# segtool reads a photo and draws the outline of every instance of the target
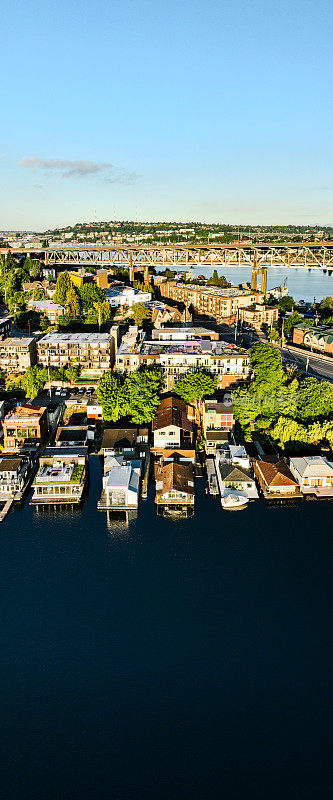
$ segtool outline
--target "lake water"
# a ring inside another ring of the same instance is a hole
[[[11,513],[0,528],[1,612],[1,774],[2,797],[12,800],[67,800],[140,798],[155,800],[198,798],[331,798],[332,660],[332,503],[306,503],[294,507],[269,509],[261,499],[239,512],[223,512],[218,501],[204,495],[204,481],[197,478],[195,518],[175,523],[156,517],[153,488],[146,503],[141,503],[138,519],[127,526],[118,521],[108,526],[106,515],[95,510],[102,484],[99,459],[91,457],[91,490],[81,512],[38,512],[27,504]]]
[[[297,269],[274,267],[268,269],[268,278],[267,285],[268,289],[283,284],[286,277],[289,294],[297,300],[314,301],[314,296],[318,302],[324,297],[329,295],[333,295],[333,272],[324,272],[318,269]],[[234,284],[251,281],[251,271],[250,267],[242,267],[219,268],[218,273],[224,275],[228,281]],[[195,275],[200,274],[210,277],[213,272],[213,268],[209,267],[201,267],[195,270]]]

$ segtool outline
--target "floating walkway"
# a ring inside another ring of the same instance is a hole
[[[208,488],[209,494],[216,496],[219,494],[219,490],[215,466],[214,457],[206,457],[206,464],[208,484]]]

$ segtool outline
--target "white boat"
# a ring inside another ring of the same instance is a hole
[[[221,501],[222,507],[226,510],[233,510],[243,508],[247,505],[249,501],[247,496],[236,490],[229,490],[221,497]]]

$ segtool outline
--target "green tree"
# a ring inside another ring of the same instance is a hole
[[[194,403],[199,420],[201,425],[202,415],[202,401],[204,397],[213,394],[216,388],[217,382],[217,377],[205,372],[197,372],[193,373],[189,372],[179,378],[174,384],[174,392],[180,396],[186,403]]]
[[[278,306],[281,313],[284,314],[288,311],[292,311],[295,305],[295,302],[292,296],[285,296],[280,299]]]
[[[250,355],[251,366],[254,373],[254,379],[255,391],[263,394],[274,392],[279,389],[285,384],[286,380],[285,374],[282,365],[282,358],[279,350],[265,343],[262,343],[251,348]]]
[[[89,309],[87,316],[87,320],[92,323],[104,325],[111,316],[111,308],[109,303],[105,300],[104,302],[98,302],[94,303],[93,307]]]
[[[101,289],[94,283],[88,283],[82,285],[79,290],[80,297],[82,305],[84,311],[88,311],[89,309],[93,308],[95,303],[104,303],[106,296],[105,290]]]
[[[104,420],[116,422],[122,415],[122,386],[116,375],[110,370],[103,374],[98,384],[97,393],[97,398],[98,402],[102,407]]]
[[[26,391],[26,396],[30,398],[34,398],[37,394],[39,389],[43,387],[48,378],[47,369],[37,366],[29,367],[22,378],[21,382],[22,388]]]
[[[129,374],[126,379],[121,394],[125,411],[130,417],[132,422],[137,424],[148,423],[154,418],[160,399],[160,393],[164,381],[162,373],[158,370],[153,368],[148,368],[135,371]]]
[[[64,306],[66,305],[67,294],[70,289],[73,285],[71,281],[67,269],[66,271],[59,273],[56,284],[56,288],[55,293],[53,299],[54,302]]]
[[[284,332],[287,337],[291,336],[294,326],[303,321],[303,319],[296,310],[290,316],[285,318],[284,327]]]
[[[326,381],[320,381],[313,377],[307,377],[299,384],[298,394],[297,415],[302,420],[310,421],[322,417],[329,418],[333,413],[333,388],[332,384]]]
[[[333,313],[333,296],[326,296],[322,301],[320,304],[320,309],[321,315],[325,318],[330,317]]]
[[[80,306],[78,294],[74,285],[71,285],[67,292],[66,299],[66,303],[65,303],[68,313],[72,318],[77,318],[80,314]]]
[[[71,382],[74,382],[80,376],[81,370],[81,366],[77,364],[72,364],[65,368],[65,375],[67,380]]]
[[[148,320],[151,319],[151,309],[144,304],[146,303],[139,303],[135,304],[131,307],[128,317],[133,318],[136,325],[141,326],[144,320]]]

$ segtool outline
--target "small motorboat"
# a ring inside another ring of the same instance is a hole
[[[244,508],[248,504],[249,500],[247,496],[239,491],[235,490],[229,490],[224,493],[221,498],[221,502],[222,506],[225,510],[234,510]]]

